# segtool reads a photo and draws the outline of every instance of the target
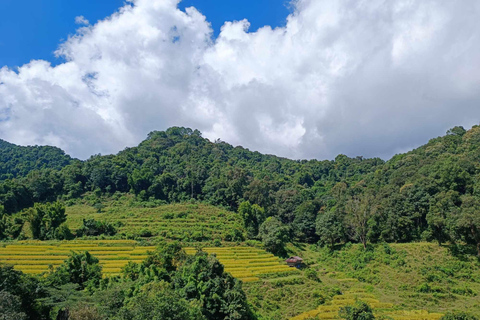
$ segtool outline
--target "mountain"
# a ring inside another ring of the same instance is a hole
[[[46,146],[29,146],[25,147],[12,144],[0,139],[0,181],[13,178],[25,176],[31,171],[35,170],[48,169],[60,170],[62,168],[71,163],[72,159],[70,156],[66,155],[64,151],[56,147]]]
[[[9,168],[24,168],[18,172],[27,173],[29,168],[39,168],[40,159],[54,159],[47,168],[17,179],[4,181],[0,186],[0,200],[9,214],[38,202],[75,199],[91,192],[96,197],[132,192],[139,201],[165,203],[183,202],[192,199],[237,210],[240,204],[247,201],[264,209],[266,216],[275,218],[291,227],[292,235],[301,241],[312,242],[336,243],[348,240],[362,242],[365,246],[368,241],[390,241],[404,242],[435,239],[440,243],[456,237],[473,244],[480,243],[480,223],[474,214],[480,210],[479,189],[480,127],[476,126],[468,131],[459,126],[449,130],[445,136],[430,140],[427,144],[409,152],[397,155],[386,162],[380,159],[350,158],[341,154],[332,161],[297,161],[254,152],[219,141],[212,142],[203,138],[198,130],[176,127],[163,131],[152,132],[139,146],[125,149],[116,155],[94,156],[84,162],[74,161],[67,165],[68,159],[59,149],[46,147],[9,147],[12,155],[7,162]],[[258,225],[251,230],[258,231]]]

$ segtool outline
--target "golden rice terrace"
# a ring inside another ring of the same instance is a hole
[[[121,240],[78,240],[59,243],[34,241],[20,242],[13,244],[7,244],[0,248],[0,264],[6,264],[13,265],[15,269],[32,274],[39,274],[48,270],[50,266],[56,267],[63,263],[72,251],[88,251],[94,256],[98,258],[106,277],[119,274],[122,268],[130,261],[141,263],[147,256],[148,251],[156,250],[154,246],[138,246],[135,241]],[[287,266],[275,256],[261,249],[249,247],[221,247],[219,248],[204,248],[203,250],[216,256],[225,267],[225,270],[234,276],[246,282],[259,280],[260,275],[275,273],[298,273],[296,269]],[[187,254],[194,254],[196,249],[186,248]]]

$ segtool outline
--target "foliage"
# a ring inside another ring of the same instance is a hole
[[[464,312],[459,312],[455,313],[448,313],[441,318],[440,320],[478,320],[478,318],[474,316]]]
[[[344,227],[341,215],[335,212],[331,211],[332,212],[323,212],[318,215],[316,222],[316,232],[319,237],[318,243],[322,246],[328,246],[332,249],[336,243],[340,242],[345,238],[345,234]]]
[[[304,273],[305,277],[309,279],[314,281],[321,282],[320,278],[319,278],[316,270],[312,268],[307,268]]]
[[[23,147],[12,144],[0,139],[0,181],[2,180],[25,176],[31,171],[45,169],[49,168],[58,170],[71,163],[73,159],[67,155],[59,148],[47,146],[35,146]]]
[[[89,201],[97,210],[104,212],[102,199],[133,194],[137,202],[147,206],[188,201],[199,201],[239,212],[243,217],[243,224],[221,239],[229,241],[242,241],[244,228],[249,238],[256,238],[265,217],[273,217],[292,228],[291,239],[312,243],[318,242],[333,247],[346,241],[359,242],[366,246],[367,242],[407,242],[423,240],[435,240],[441,243],[463,241],[475,247],[480,255],[480,238],[475,213],[479,206],[477,199],[480,191],[480,143],[480,125],[467,131],[461,127],[452,128],[445,136],[433,139],[423,146],[406,153],[396,155],[386,162],[380,159],[350,158],[341,154],[331,161],[296,161],[254,152],[219,141],[211,142],[203,138],[198,130],[176,127],[150,133],[145,141],[133,148],[128,148],[115,155],[102,156],[96,155],[85,161],[52,161],[52,165],[33,165],[28,155],[22,165],[23,150],[27,150],[2,141],[7,153],[13,155],[6,158],[8,172],[0,183],[0,203],[5,207],[2,222],[7,232],[0,236],[4,238],[15,238],[21,234],[22,225],[15,214],[38,203],[51,202],[61,199],[74,203],[80,199]],[[188,234],[174,235],[175,239],[191,241],[211,240],[200,228]],[[161,234],[148,228],[123,237],[173,236],[166,231]],[[38,229],[39,220],[32,214],[33,232],[41,238],[56,238],[52,233]]]
[[[281,256],[285,255],[285,246],[289,239],[288,237],[289,233],[289,228],[281,223],[277,218],[273,217],[268,217],[265,222],[261,225],[259,234],[261,238],[264,245],[265,249],[275,254],[281,255]]]
[[[0,320],[26,320],[26,314],[22,311],[22,307],[20,298],[12,294],[7,291],[0,291]]]
[[[213,256],[209,256],[203,252],[198,252],[196,255],[188,259],[186,263],[179,269],[174,279],[174,284],[181,296],[190,301],[195,300],[200,302],[202,313],[206,319],[211,320],[231,319],[246,320],[255,318],[248,305],[245,294],[242,289],[242,283],[224,271],[223,265]]]
[[[57,229],[66,221],[65,206],[59,202],[54,203],[40,204],[35,204],[34,208],[29,209],[25,214],[26,216],[26,221],[28,221],[33,239],[38,239],[42,240],[49,239],[57,239]],[[68,232],[63,228],[61,231],[63,235]]]
[[[129,299],[125,306],[121,309],[119,319],[132,320],[200,320],[205,319],[201,313],[200,307],[187,301],[166,282],[156,282],[143,285],[138,293],[131,299]]]
[[[249,238],[253,238],[257,237],[259,230],[260,225],[265,221],[265,210],[257,204],[252,205],[249,201],[245,201],[240,204],[238,209],[238,213],[240,214],[243,219],[245,228],[247,230],[247,234]]]
[[[102,277],[102,269],[99,264],[99,260],[93,256],[87,251],[80,253],[72,252],[69,258],[53,272],[48,275],[48,282],[54,285],[64,285],[69,283],[78,284],[80,290],[87,288],[94,288],[98,286]]]
[[[370,306],[366,303],[361,301],[357,301],[354,305],[341,308],[339,312],[339,316],[344,319],[349,320],[371,320],[375,319],[373,312]]]
[[[115,235],[117,231],[116,227],[112,224],[108,222],[101,221],[97,221],[93,219],[83,219],[83,224],[81,228],[77,230],[77,236],[97,236],[102,235],[111,236]]]
[[[45,308],[39,305],[35,302],[36,300],[44,297],[45,293],[39,286],[39,281],[32,277],[25,275],[20,272],[15,270],[10,266],[4,266],[0,265],[0,289],[1,297],[0,301],[4,301],[0,306],[10,313],[10,315],[15,314],[21,319],[25,313],[27,319],[44,319],[48,312]]]

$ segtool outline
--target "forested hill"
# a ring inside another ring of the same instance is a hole
[[[75,161],[59,170],[44,169],[30,172],[26,177],[4,181],[0,186],[0,200],[9,214],[38,202],[77,198],[89,191],[98,196],[126,192],[134,193],[141,201],[178,202],[193,199],[236,209],[244,201],[263,207],[267,216],[273,216],[281,222],[290,226],[299,240],[313,242],[320,240],[332,244],[349,239],[356,241],[409,241],[423,239],[436,239],[440,242],[456,236],[473,243],[480,242],[480,222],[474,213],[480,210],[479,191],[480,127],[476,126],[467,131],[460,127],[452,128],[445,136],[433,139],[423,146],[405,154],[397,155],[387,162],[378,159],[350,158],[340,154],[334,161],[296,161],[251,151],[219,141],[211,142],[203,138],[198,130],[174,127],[164,131],[153,132],[137,147],[127,149],[115,155],[95,156],[84,162]],[[247,219],[254,221],[251,233],[255,234],[262,219],[252,216]],[[361,230],[355,229],[355,223],[361,223],[359,211],[366,220]]]
[[[44,169],[52,169],[59,170],[69,164],[72,160],[71,156],[66,155],[64,151],[56,147],[46,146],[29,146],[25,147],[12,144],[0,139],[0,180],[4,180],[19,177],[26,176],[30,171]]]

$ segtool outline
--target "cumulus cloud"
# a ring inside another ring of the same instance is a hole
[[[89,25],[89,20],[88,20],[83,16],[79,16],[75,17],[75,23],[81,25]]]
[[[0,137],[19,144],[54,144],[81,158],[97,153],[111,153],[138,143],[152,130],[162,130],[175,125],[198,128],[210,139],[217,138],[263,152],[296,158],[332,158],[339,154],[387,157],[418,145],[456,125],[470,126],[480,121],[480,80],[480,2],[467,0],[461,4],[439,0],[411,1],[298,0],[292,3],[293,11],[283,28],[264,27],[250,32],[248,20],[226,22],[217,38],[212,40],[212,31],[208,19],[192,7],[183,12],[177,8],[178,0],[136,0],[104,20],[81,28],[58,49],[57,54],[67,61],[55,67],[44,61],[32,61],[16,70],[5,67],[0,70]]]

